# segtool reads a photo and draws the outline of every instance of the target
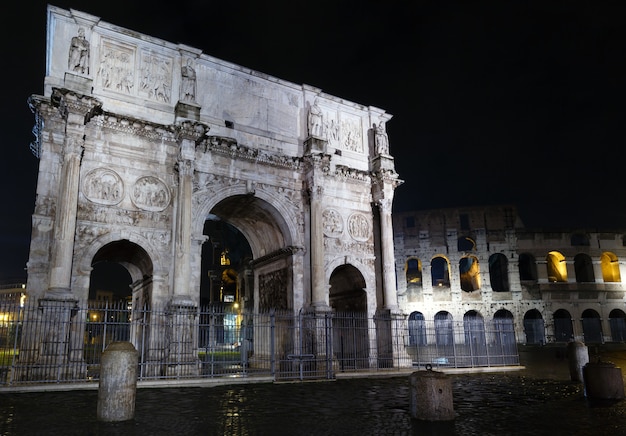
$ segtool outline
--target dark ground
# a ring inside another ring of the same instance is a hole
[[[520,364],[526,368],[520,371],[524,375],[539,376],[543,378],[562,380],[570,380],[569,360],[567,354],[567,345],[563,344],[550,344],[545,346],[533,345],[518,345]],[[589,362],[594,363],[599,361],[604,362],[610,362],[614,364],[622,370],[622,376],[626,379],[626,344],[622,343],[611,343],[609,344],[588,345]]]

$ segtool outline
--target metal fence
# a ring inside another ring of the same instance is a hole
[[[513,322],[445,322],[407,322],[406,317],[386,314],[370,317],[363,313],[311,312],[294,312],[241,313],[228,306],[190,307],[132,307],[122,302],[116,304],[91,302],[83,308],[75,302],[43,300],[26,302],[15,294],[5,294],[0,299],[0,385],[8,386],[30,384],[82,382],[99,380],[101,357],[111,343],[121,341],[132,343],[138,352],[138,380],[265,376],[278,380],[332,379],[342,372],[375,371],[394,371],[428,366],[456,368],[519,365]]]

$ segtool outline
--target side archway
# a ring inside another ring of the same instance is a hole
[[[540,312],[536,309],[531,309],[525,313],[523,322],[526,339],[526,344],[545,344],[545,324],[542,316]]]

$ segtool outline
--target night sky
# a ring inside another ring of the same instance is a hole
[[[309,1],[172,1],[103,1],[52,1],[52,5],[98,15],[102,20],[161,39],[202,49],[206,54],[295,83],[319,87],[326,93],[368,106],[380,107],[394,116],[387,124],[391,154],[396,158],[396,169],[405,183],[396,190],[395,211],[515,203],[527,228],[626,229],[626,181],[624,177],[626,126],[626,26],[624,22],[626,1],[388,1],[384,2],[331,0]],[[35,119],[26,102],[30,95],[43,93],[46,39],[46,1],[34,0],[12,3],[4,17],[3,36],[2,172],[4,204],[0,221],[0,281],[25,277],[38,162],[29,149]]]

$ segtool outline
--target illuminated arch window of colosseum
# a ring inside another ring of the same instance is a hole
[[[412,286],[422,286],[422,265],[420,260],[416,258],[412,257],[407,260],[405,265],[406,279],[407,285]]]
[[[617,257],[614,253],[610,252],[603,252],[600,259],[602,274],[604,282],[621,282],[621,278],[619,265],[619,261]]]
[[[465,256],[460,259],[459,264],[460,279],[461,283],[461,288],[463,291],[470,292],[480,289],[480,268],[478,258],[474,256]]]
[[[546,260],[548,277],[549,282],[567,282],[567,269],[566,260],[562,253],[555,251],[551,251],[547,256]]]

